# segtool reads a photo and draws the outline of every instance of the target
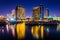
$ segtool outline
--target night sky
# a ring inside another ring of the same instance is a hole
[[[6,14],[11,13],[12,9],[15,9],[17,5],[23,5],[21,6],[25,7],[26,11],[26,16],[32,16],[32,8],[36,6],[39,6],[40,4],[44,4],[44,14],[46,14],[45,10],[46,12],[46,8],[49,8],[49,11],[50,15],[55,16],[53,15],[60,16],[60,0],[0,0],[0,15],[2,15],[6,16]]]

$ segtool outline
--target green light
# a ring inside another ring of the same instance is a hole
[[[48,16],[45,17],[48,18]]]
[[[58,17],[55,19],[58,20]]]
[[[53,16],[49,16],[48,18],[53,18]]]
[[[47,32],[49,32],[49,28],[47,28]]]

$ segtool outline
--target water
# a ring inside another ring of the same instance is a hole
[[[9,39],[7,40],[12,40],[25,39],[30,40],[28,39],[33,40],[46,39],[60,39],[60,32],[57,32],[57,25],[56,24],[54,25],[49,25],[51,24],[45,25],[25,25],[25,21],[24,23],[21,23],[17,24],[17,26],[12,25],[5,27],[2,29],[0,29],[0,38],[1,40],[5,39],[3,40]],[[2,30],[2,31],[1,32],[1,30]],[[4,30],[4,31],[3,32],[3,30]]]

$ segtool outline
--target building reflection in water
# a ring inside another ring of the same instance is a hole
[[[15,25],[11,25],[10,28],[13,36],[14,38],[16,34],[15,33]]]
[[[14,38],[16,34],[15,33],[15,25],[9,25],[11,24],[7,25],[6,24],[6,28],[8,35],[10,30],[13,36]]]
[[[41,26],[41,37],[43,40],[44,34],[44,26]]]
[[[38,31],[39,33],[39,27],[37,26],[32,26],[31,32],[33,36],[33,37],[38,38],[39,38]]]
[[[57,26],[57,31],[60,31],[60,22]]]
[[[19,25],[18,23],[16,27],[17,35],[18,39],[23,39],[25,36],[26,27],[25,29],[25,23],[19,23]]]
[[[9,33],[9,30],[11,30],[13,36],[14,36],[18,35],[17,36],[18,39],[22,39],[26,38],[26,35],[29,35],[31,37],[32,34],[33,38],[40,39],[40,38],[43,39],[45,37],[47,37],[54,34],[50,34],[55,32],[54,31],[56,30],[56,25],[55,24],[51,25],[53,24],[49,25],[44,25],[46,26],[40,25],[29,25],[27,26],[24,21],[23,23],[19,23],[15,25],[17,26],[13,25],[9,25],[11,26],[9,28],[6,24],[7,27],[6,28]],[[31,33],[31,35],[27,34],[30,33]],[[15,26],[15,27],[14,28],[14,26]],[[54,29],[54,27],[55,27],[55,28]],[[16,29],[15,30],[15,28],[16,28]],[[16,33],[17,34],[15,34],[15,33]]]
[[[9,25],[6,25],[6,28],[8,34],[9,32]]]
[[[41,36],[42,40],[44,36],[44,26],[36,25],[38,26],[32,26],[31,32],[32,32],[33,37],[37,38],[38,40]]]
[[[42,40],[44,36],[44,26],[35,25],[35,26],[30,27],[32,26],[27,26],[32,28],[27,30],[31,30],[30,34],[31,33],[33,37],[34,38],[39,39],[41,36]],[[26,37],[26,35],[27,27],[26,29],[27,24],[26,26],[24,22],[22,23],[17,24],[16,29],[18,39],[22,39]]]

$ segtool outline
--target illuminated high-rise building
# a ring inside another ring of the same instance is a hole
[[[7,14],[7,18],[10,19],[11,18],[11,14]]]
[[[15,14],[15,8],[14,10],[13,8],[12,13],[11,15],[14,16]]]
[[[40,20],[43,20],[44,18],[44,5],[42,3],[40,6]]]
[[[22,6],[17,6],[16,9],[16,19],[18,20],[25,19],[25,8]]]
[[[49,10],[50,9],[46,8],[46,17],[49,17]]]
[[[39,6],[33,8],[33,12],[32,16],[34,20],[40,20],[40,15]]]
[[[44,5],[41,5],[33,8],[33,12],[32,16],[34,20],[43,20],[44,18]]]
[[[11,15],[13,18],[16,18],[15,11],[15,9],[13,9]]]

